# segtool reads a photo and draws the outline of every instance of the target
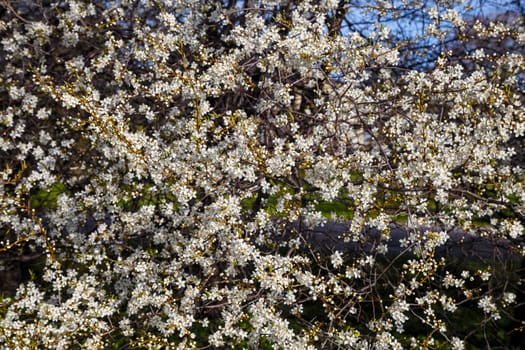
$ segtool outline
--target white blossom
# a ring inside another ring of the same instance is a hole
[[[506,14],[483,15],[488,5],[458,1],[272,1],[93,1],[74,0],[38,6],[30,2],[5,1],[0,18],[0,274],[7,289],[0,299],[0,349],[52,348],[256,348],[307,349],[334,347],[358,349],[467,348],[476,335],[457,322],[461,315],[472,314],[473,327],[489,326],[488,320],[508,321],[520,295],[516,262],[523,258],[525,195],[523,156],[524,96],[523,20],[510,0]],[[3,278],[14,270],[15,278]]]

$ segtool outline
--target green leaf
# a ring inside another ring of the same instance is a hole
[[[60,182],[57,182],[45,189],[41,189],[31,195],[30,196],[30,201],[31,207],[35,208],[46,209],[52,209],[56,208],[57,204],[57,200],[60,195],[68,192],[66,185]]]

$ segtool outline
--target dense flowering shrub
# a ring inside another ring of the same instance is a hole
[[[0,300],[0,347],[8,349],[197,348],[374,349],[483,347],[508,342],[511,327],[521,328],[514,310],[519,303],[520,275],[525,217],[525,179],[522,157],[525,128],[524,98],[523,15],[482,17],[466,3],[407,1],[185,1],[67,1],[2,1],[0,7],[0,255],[3,271],[17,264],[23,282]],[[337,238],[329,228],[340,224]]]

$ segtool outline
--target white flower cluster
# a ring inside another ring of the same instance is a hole
[[[133,1],[47,1],[48,5],[7,0],[0,3],[0,281],[8,281],[0,292],[0,349],[208,348],[355,349],[449,348],[464,349],[477,338],[461,322],[461,315],[477,313],[475,321],[486,328],[511,314],[520,301],[518,261],[524,256],[525,198],[525,143],[523,21],[474,18],[463,1],[241,1],[183,0]],[[407,16],[413,16],[414,35],[399,30]],[[502,335],[487,339],[479,348]]]

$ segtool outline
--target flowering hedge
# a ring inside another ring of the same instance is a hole
[[[22,269],[19,288],[0,299],[0,347],[12,349],[186,348],[383,349],[420,348],[460,349],[510,344],[511,331],[523,329],[518,313],[525,216],[525,177],[522,158],[525,128],[524,97],[524,14],[481,17],[466,4],[412,1],[189,1],[68,1],[0,2],[0,261],[4,271],[17,264]],[[338,222],[345,228],[336,238],[325,229]],[[461,246],[473,238],[481,244],[465,254]],[[406,233],[395,239],[391,232],[399,226]]]

